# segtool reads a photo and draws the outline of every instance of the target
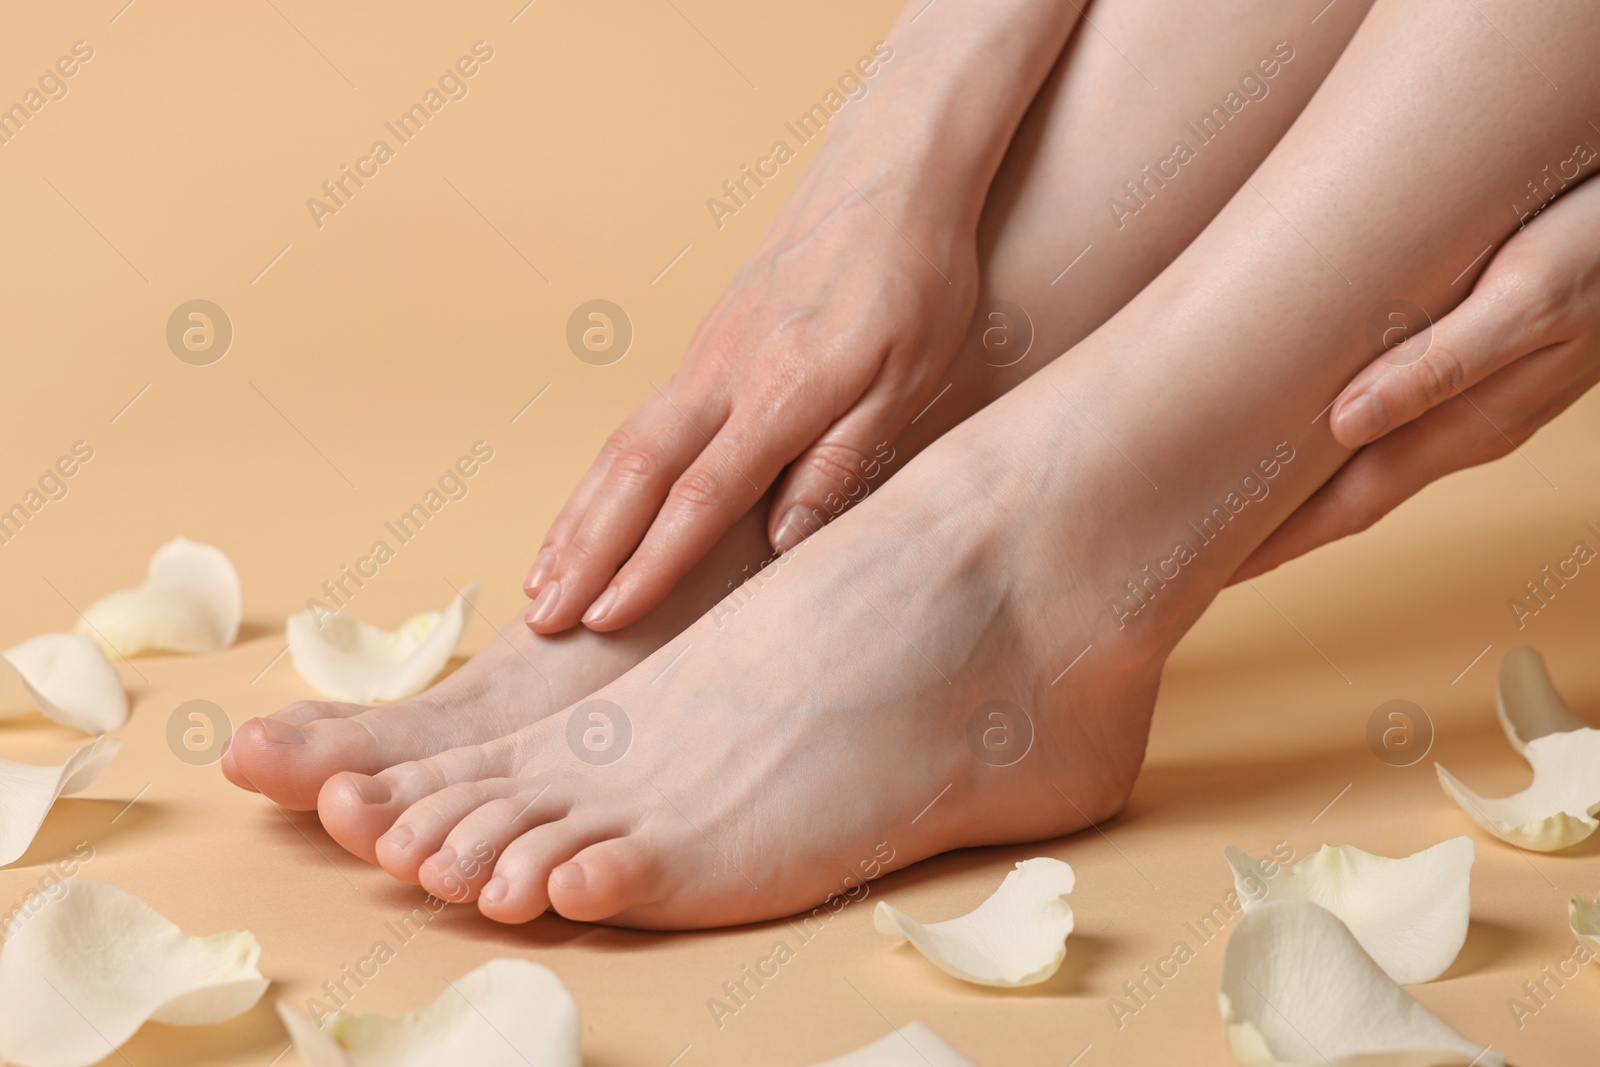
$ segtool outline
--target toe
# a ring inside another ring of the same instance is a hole
[[[348,723],[349,718],[370,710],[363,705],[321,702],[297,702],[268,717],[249,719],[235,732],[222,759],[223,773],[238,786],[263,793],[282,806],[295,810],[309,810],[316,805],[317,792],[330,772],[323,769],[329,760],[318,735],[324,722]]]
[[[665,895],[665,864],[662,852],[637,834],[600,841],[583,849],[566,862],[554,867],[548,879],[548,896],[551,906],[564,917],[579,921],[600,921],[612,918],[628,909],[657,901]]]
[[[417,875],[421,885],[437,897],[455,902],[473,901],[490,878],[495,863],[511,842],[528,830],[566,815],[571,805],[565,795],[555,795],[548,784],[541,786],[528,780],[507,780],[503,795],[483,803],[455,823],[436,852],[422,864]],[[383,840],[379,842],[380,857],[384,854]]]
[[[375,841],[392,828],[403,813],[420,801],[456,784],[511,777],[517,768],[525,740],[516,734],[487,743],[451,749],[418,761],[398,764],[371,776],[349,772],[335,774],[323,784],[315,807],[327,832],[347,850],[369,862],[379,862]]]
[[[508,845],[495,863],[491,878],[479,893],[478,907],[486,917],[500,922],[516,924],[530,921],[549,909],[548,884],[553,870],[584,849],[615,836],[618,830],[614,825],[589,818],[565,818],[546,823],[521,835]]]

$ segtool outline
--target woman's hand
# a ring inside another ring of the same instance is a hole
[[[1430,482],[1457,470],[1506,456],[1600,380],[1600,181],[1587,180],[1532,218],[1499,249],[1465,301],[1431,327],[1384,354],[1356,376],[1330,409],[1331,428],[1338,443],[1360,451],[1256,550],[1235,575],[1235,582],[1263,573],[1320,545],[1364,530]]]
[[[846,105],[829,127],[829,141],[745,266],[699,327],[679,371],[614,432],[553,523],[528,577],[526,623],[538,633],[555,633],[581,621],[593,630],[616,630],[642,617],[780,477],[768,520],[769,541],[787,551],[822,524],[882,465],[886,446],[932,399],[962,344],[977,295],[976,226],[987,189],[1016,125],[1063,46],[1078,9],[1046,0],[946,0],[935,8],[915,2],[875,54],[881,64],[864,99]]]

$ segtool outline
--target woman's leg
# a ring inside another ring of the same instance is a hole
[[[375,852],[397,876],[471,899],[491,918],[522,922],[550,906],[569,918],[663,928],[736,923],[790,913],[875,874],[949,848],[1041,838],[1077,829],[1118,809],[1138,773],[1163,658],[1255,545],[1347,458],[1317,415],[1370,355],[1365,331],[1374,308],[1400,297],[1442,313],[1471,285],[1474,265],[1516,225],[1504,198],[1569,153],[1600,97],[1600,23],[1577,2],[1516,9],[1508,0],[1381,0],[1299,120],[1214,222],[1157,279],[1075,351],[939,440],[858,509],[817,535],[725,617],[704,619],[587,702],[494,742],[390,769],[374,779],[341,774],[323,790],[321,816],[335,836],[399,817]],[[609,721],[613,747],[596,752],[572,740]],[[455,857],[493,858],[466,874]],[[363,805],[368,785],[387,801]],[[1488,20],[1516,31],[1515,47]]]
[[[1211,219],[1294,120],[1347,42],[1371,0],[1344,0],[1313,23],[1317,4],[1286,6],[1279,0],[1236,0],[1176,19],[1167,9],[1130,0],[1110,0],[1092,9],[1020,128],[995,182],[979,229],[984,299],[978,328],[996,298],[1022,307],[1031,318],[1031,352],[1014,366],[993,367],[1007,357],[975,350],[958,363],[949,389],[896,445],[890,475],[926,444],[1081,340],[1154,277]],[[531,634],[519,619],[452,677],[418,698],[381,708],[307,701],[241,726],[223,762],[231,780],[299,810],[314,807],[321,784],[341,769],[372,774],[388,766],[506,734],[570,704],[619,676],[707,611],[770,556],[765,537],[765,500],[738,524],[657,612],[624,631],[604,636],[580,629],[549,638]],[[1193,158],[1164,167],[1181,140]]]

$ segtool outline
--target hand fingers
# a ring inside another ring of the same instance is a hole
[[[705,446],[705,431],[716,432],[723,418],[708,406],[688,400],[674,401],[658,390],[614,433],[549,534],[529,578],[529,594],[535,598],[523,618],[536,633],[554,633],[573,625],[619,566],[637,546],[675,482],[690,466]]]
[[[1363,531],[1429,483],[1452,472],[1494,460],[1508,454],[1600,380],[1600,370],[1576,343],[1553,346],[1518,362],[1357,453],[1340,471],[1287,519],[1240,567],[1231,580],[1237,582],[1265,573],[1324,544]]]
[[[823,407],[808,417],[734,414],[727,425],[676,484],[641,544],[583,620],[586,626],[603,633],[631,624],[658,604],[677,583],[766,492],[786,464],[821,432],[836,412]]]
[[[1550,316],[1541,312],[1538,287],[1523,284],[1515,268],[1505,265],[1498,254],[1464,302],[1429,328],[1388,351],[1358,373],[1336,401],[1329,417],[1335,440],[1349,449],[1362,446],[1457,395],[1527,354],[1556,340]]]
[[[910,420],[909,404],[928,402],[926,397],[905,398],[884,393],[867,398],[840,419],[793,461],[775,496],[768,521],[768,541],[777,552],[787,552],[864,497],[897,456],[891,443]]]

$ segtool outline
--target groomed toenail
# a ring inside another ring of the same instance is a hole
[[[493,905],[501,903],[509,893],[510,886],[508,881],[499,877],[495,877],[485,886],[480,895],[480,901]]]
[[[601,622],[610,614],[619,598],[619,590],[614,586],[609,586],[591,606],[582,618],[582,622],[588,625],[593,625]]]
[[[379,839],[379,843],[392,848],[402,849],[409,845],[414,839],[415,835],[412,829],[405,827],[396,827],[387,832]]]
[[[388,803],[392,798],[392,791],[388,785],[380,779],[369,777],[357,778],[356,788],[362,802],[371,805],[380,805]]]
[[[525,590],[531,594],[535,593],[554,569],[557,557],[554,548],[544,548],[538,554],[525,583]]]
[[[550,580],[541,590],[537,598],[527,611],[526,617],[529,622],[535,624],[541,624],[554,614],[558,602],[560,598],[560,584],[558,580]]]
[[[563,863],[551,873],[551,882],[561,888],[575,891],[584,889],[587,883],[586,872],[582,866],[573,862]]]
[[[303,744],[308,740],[304,731],[293,724],[270,718],[259,719],[262,732],[268,741],[277,744]]]

